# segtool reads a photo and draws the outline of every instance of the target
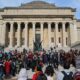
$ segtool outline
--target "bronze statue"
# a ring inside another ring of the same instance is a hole
[[[43,41],[39,42],[41,41],[35,41],[34,44],[34,51],[41,51],[42,49],[42,44],[41,46],[42,42]]]

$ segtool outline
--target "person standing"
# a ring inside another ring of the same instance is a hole
[[[47,77],[47,80],[56,80],[56,75],[55,75],[53,67],[50,65],[46,67],[45,73]]]
[[[18,80],[27,80],[28,76],[27,75],[27,71],[25,67],[24,69],[24,65],[21,65],[21,68],[18,76]]]
[[[11,72],[12,76],[15,76],[16,74],[16,62],[14,57],[11,62]]]
[[[3,68],[3,62],[0,58],[0,80],[3,80],[4,69]]]
[[[67,62],[65,62],[63,68],[64,66],[64,70],[60,72],[58,72],[56,73],[57,77],[56,76],[57,80],[73,80],[73,72],[69,70],[70,66],[71,65]]]
[[[5,71],[5,75],[7,76],[4,77],[9,78],[10,78],[11,66],[10,60],[8,59],[7,59],[4,64]]]

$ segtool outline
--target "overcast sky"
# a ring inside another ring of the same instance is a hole
[[[52,4],[56,3],[54,4],[61,7],[65,6],[63,7],[68,7],[66,6],[76,8],[76,12],[77,11],[75,15],[79,20],[80,18],[80,0],[41,0],[44,1],[49,2],[50,3],[54,3]],[[30,2],[35,0],[0,0],[0,8],[14,6],[20,6],[22,4],[20,3],[25,3]],[[38,1],[39,0],[37,0],[37,1]]]

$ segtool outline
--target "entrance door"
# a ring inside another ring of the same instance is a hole
[[[35,33],[35,42],[40,42],[41,40],[41,36],[38,32],[36,35]]]

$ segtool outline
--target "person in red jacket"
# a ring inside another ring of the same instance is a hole
[[[41,66],[40,65],[36,66],[35,71],[35,73],[33,75],[32,80],[37,80],[38,76],[43,73],[42,70]]]
[[[4,64],[5,72],[5,77],[8,78],[10,77],[11,68],[11,64],[10,60],[6,60]]]

